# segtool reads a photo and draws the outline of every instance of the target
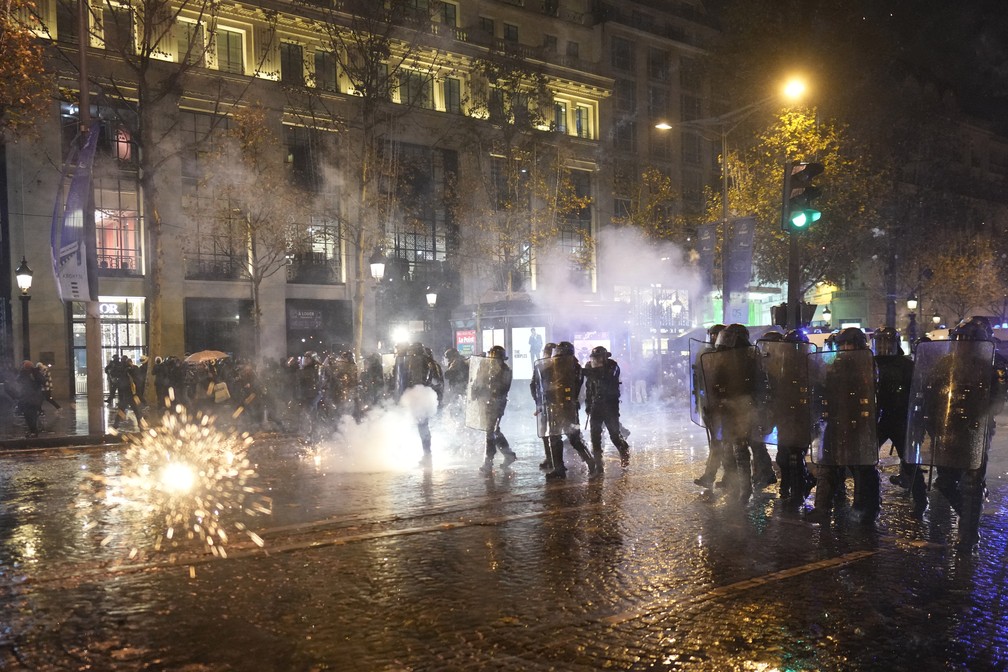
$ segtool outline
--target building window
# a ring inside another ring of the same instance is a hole
[[[457,114],[461,113],[461,94],[460,79],[449,77],[444,80],[445,111],[451,113]]]
[[[625,71],[632,71],[634,64],[634,47],[632,42],[626,39],[613,36],[611,43],[611,64],[613,68]]]
[[[635,81],[619,79],[615,83],[615,89],[614,93],[615,101],[615,109],[620,112],[633,113],[636,111],[636,92]]]
[[[245,74],[244,59],[244,32],[236,31],[218,27],[215,38],[218,69],[222,71],[237,74]]]
[[[137,185],[135,178],[124,176],[115,177],[95,178],[95,215],[97,260],[100,273],[104,275],[141,275],[140,217]]]
[[[210,194],[198,191],[195,196],[197,211],[203,213],[216,213],[211,222],[199,216],[192,219],[194,247],[187,251],[185,266],[186,279],[197,280],[239,280],[248,278],[248,262],[245,221],[239,209],[230,205],[227,201],[219,202]]]
[[[302,45],[284,42],[280,44],[280,70],[281,72],[280,81],[284,84],[292,86],[304,86],[304,65],[303,50]]]
[[[630,199],[622,198],[614,198],[614,217],[624,222],[629,221],[632,209],[632,202]]]
[[[317,193],[321,191],[323,176],[321,168],[322,149],[321,144],[321,132],[301,126],[283,125],[283,135],[286,151],[286,160],[289,170],[289,175],[291,183],[312,193]]]
[[[337,77],[336,58],[333,52],[325,51],[318,51],[314,53],[315,73],[315,86],[321,90],[330,91],[337,91]]]
[[[404,70],[399,73],[399,93],[400,103],[413,107],[428,109],[433,109],[433,78],[419,72],[410,70]]]
[[[134,40],[133,12],[129,7],[111,3],[107,3],[102,11],[102,29],[105,49],[111,51],[124,54],[133,54],[135,45]]]
[[[648,108],[649,114],[652,119],[665,119],[668,117],[667,94],[665,88],[658,86],[650,86],[648,89]]]
[[[688,121],[700,119],[702,110],[701,98],[694,95],[682,94],[682,103],[681,117],[683,121]]]
[[[458,14],[458,6],[450,2],[441,2],[442,10],[442,20],[445,25],[455,28],[458,26],[457,20]]]
[[[616,124],[614,131],[614,144],[615,148],[622,151],[633,152],[636,148],[636,122],[632,120],[624,120]]]
[[[702,153],[702,139],[697,133],[685,130],[682,134],[682,159],[684,163],[693,166],[700,166]]]
[[[215,133],[222,135],[226,133],[229,126],[228,117],[183,110],[179,114],[179,131],[181,143],[181,171],[183,179],[193,182],[198,182],[202,177],[202,167],[206,165],[210,154],[215,150],[213,138]]]
[[[587,206],[567,215],[560,233],[559,242],[561,249],[569,254],[569,273],[572,283],[576,286],[584,288],[590,286],[590,272],[584,265],[585,251],[584,247],[586,238],[591,234],[593,217],[591,202]],[[570,177],[573,189],[578,198],[591,198],[591,175],[588,171],[576,170],[571,170]]]
[[[575,41],[568,41],[566,47],[566,53],[568,57],[573,58],[579,58],[579,43]]]
[[[556,132],[565,134],[568,132],[567,117],[567,106],[566,102],[556,101],[554,103],[554,129]]]
[[[667,131],[653,130],[650,135],[651,141],[651,155],[656,158],[663,159],[669,159],[671,154],[670,148],[671,144],[670,140],[670,136]]]
[[[702,71],[695,59],[683,58],[680,61],[680,85],[683,90],[694,93],[700,93],[702,88],[703,78]]]
[[[499,89],[491,89],[488,101],[488,110],[490,120],[497,123],[503,123],[505,120],[505,109],[504,92]]]
[[[79,30],[77,7],[77,3],[60,2],[56,2],[56,11],[57,40],[64,43],[71,44],[78,44]]]
[[[543,13],[549,16],[557,16],[559,9],[559,0],[543,0]]]
[[[340,248],[340,230],[337,223],[327,218],[313,216],[305,231],[304,237],[295,248],[291,250],[290,263],[287,268],[287,282],[292,283],[319,284],[336,284],[342,282],[342,275],[339,252]]]
[[[662,82],[667,81],[669,74],[669,55],[667,51],[659,49],[651,48],[648,53],[648,74],[651,79]]]
[[[495,36],[495,27],[494,20],[491,18],[481,16],[479,19],[479,29],[483,32],[492,37]]]
[[[181,21],[177,24],[177,62],[198,66],[203,65],[203,60],[206,47],[204,41],[202,25],[197,23]]]
[[[518,27],[519,26],[507,23],[504,23],[504,39],[509,42],[517,43],[519,41],[518,34]]]
[[[593,129],[593,123],[591,115],[591,110],[588,106],[582,105],[577,105],[574,110],[575,118],[575,130],[577,137],[581,138],[590,139],[594,138]]]

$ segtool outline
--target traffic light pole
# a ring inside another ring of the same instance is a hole
[[[800,311],[801,296],[800,287],[800,275],[799,250],[797,237],[799,234],[792,230],[789,234],[788,279],[787,323],[788,329],[796,329],[803,326]]]

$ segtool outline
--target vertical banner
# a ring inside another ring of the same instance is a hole
[[[708,290],[715,287],[714,270],[714,263],[716,244],[716,224],[705,224],[698,227],[699,253],[699,269],[701,281],[704,283],[704,287]]]
[[[64,166],[61,184],[65,184],[68,171],[73,170],[65,200],[61,191],[57,196],[51,230],[51,250],[55,280],[61,301],[97,301],[97,286],[93,287],[88,277],[95,277],[96,269],[89,269],[89,260],[95,259],[94,250],[95,241],[87,241],[84,225],[84,213],[91,199],[92,169],[100,130],[95,125],[88,134],[86,145],[80,151],[72,150]]]
[[[752,274],[752,249],[756,220],[752,217],[731,220],[728,224],[725,239],[725,266],[723,296],[723,320],[724,324],[739,323],[745,324],[749,318],[748,291]]]

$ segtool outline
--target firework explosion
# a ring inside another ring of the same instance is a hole
[[[263,540],[234,517],[270,514],[270,502],[253,483],[256,475],[246,453],[253,440],[249,435],[226,434],[216,429],[210,416],[198,416],[191,421],[180,406],[177,414],[167,414],[161,426],[147,429],[138,435],[128,437],[129,446],[123,457],[120,498],[128,505],[137,507],[157,521],[157,536],[154,545],[156,551],[166,547],[177,549],[187,542],[200,544],[217,557],[226,557],[225,545],[229,540],[228,528],[245,535],[260,547]],[[134,548],[130,557],[137,555]]]

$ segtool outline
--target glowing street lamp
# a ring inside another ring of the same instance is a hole
[[[435,288],[428,286],[425,295],[428,306],[432,309],[437,305],[438,294]]]
[[[941,318],[940,314],[936,311],[934,315],[932,317],[932,322],[935,327],[939,326],[941,322]]]
[[[386,265],[386,259],[382,252],[379,248],[376,248],[369,261],[372,278],[380,282],[384,277]]]
[[[29,325],[29,311],[30,291],[32,284],[33,272],[27,264],[25,256],[15,271],[16,280],[20,291],[20,297],[22,305],[22,324],[23,360],[31,360],[30,338]]]

